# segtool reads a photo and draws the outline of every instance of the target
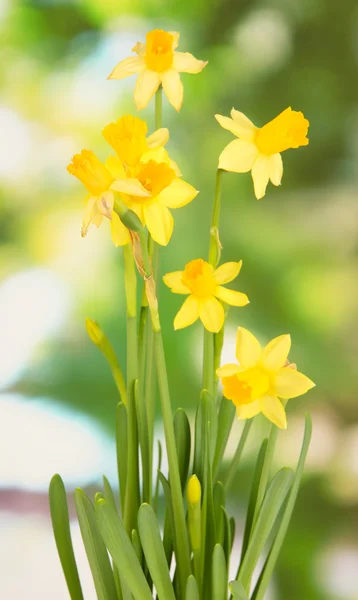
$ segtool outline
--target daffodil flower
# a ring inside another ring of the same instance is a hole
[[[156,29],[146,34],[146,44],[139,42],[132,49],[136,56],[125,59],[118,64],[109,75],[108,79],[122,79],[133,74],[139,74],[134,94],[134,98],[137,109],[144,109],[161,84],[170,102],[178,112],[181,108],[183,97],[183,86],[181,82],[179,72],[185,72],[195,74],[200,72],[206,66],[207,62],[196,59],[192,54],[175,51],[179,42],[179,32],[168,32]]]
[[[249,301],[247,295],[243,293],[227,289],[222,285],[234,281],[241,269],[242,261],[225,263],[216,269],[202,259],[197,259],[188,263],[183,271],[177,271],[166,274],[163,278],[165,284],[170,288],[173,293],[182,294],[189,294],[174,320],[174,326],[176,330],[189,326],[200,318],[205,328],[209,331],[215,333],[219,332],[223,326],[225,317],[224,309],[220,300],[232,306],[246,306]]]
[[[113,211],[114,201],[113,187],[115,183],[115,175],[118,174],[118,169],[115,169],[115,173],[111,172],[111,161],[106,165],[101,162],[92,151],[82,149],[81,153],[74,155],[71,162],[67,168],[68,172],[78,178],[84,185],[91,195],[86,198],[86,204],[83,218],[81,231],[82,237],[86,236],[91,223],[98,227],[101,225],[104,216],[111,221],[111,233],[113,242],[117,246],[122,246],[126,244],[130,241],[130,236],[128,231],[121,221],[118,215]],[[137,180],[127,179],[126,184],[126,191],[130,190],[137,194],[148,195],[148,193]],[[116,189],[121,186],[117,183]]]
[[[169,132],[167,128],[160,128],[147,137],[148,127],[145,121],[137,117],[126,115],[117,120],[115,123],[111,123],[103,129],[103,135],[108,144],[113,148],[124,165],[130,168],[136,167],[142,157],[150,150],[160,148],[165,146],[169,139]]]
[[[277,187],[281,184],[283,169],[282,157],[280,153],[288,149],[308,145],[307,133],[309,125],[309,120],[305,119],[302,112],[294,111],[289,107],[267,124],[260,128],[256,127],[244,114],[234,109],[231,112],[231,118],[220,115],[215,115],[216,119],[223,128],[228,130],[239,138],[228,144],[219,157],[219,168],[228,171],[239,173],[245,173],[251,170],[256,198],[261,199],[265,194],[269,180]]]
[[[224,397],[233,402],[236,407],[238,419],[249,419],[261,412],[273,423],[284,430],[287,426],[285,409],[281,401],[297,397],[305,393],[315,385],[309,378],[296,370],[295,365],[289,364],[288,357],[291,345],[291,339],[289,335],[282,335],[273,339],[263,349],[254,335],[244,328],[239,328],[237,332],[236,349],[236,357],[239,364],[227,364],[217,369],[217,374],[222,380]]]

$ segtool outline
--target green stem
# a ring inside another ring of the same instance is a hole
[[[155,95],[155,130],[160,129],[162,126],[162,88],[161,84]]]
[[[132,529],[136,527],[136,517],[139,506],[139,472],[138,449],[138,436],[135,403],[134,388],[135,382],[138,378],[138,358],[137,335],[136,282],[136,274],[134,261],[131,246],[127,244],[124,248],[124,254],[125,288],[127,307],[127,380],[128,402],[128,456],[127,481],[124,514],[124,523],[127,533],[131,533]]]
[[[254,529],[261,506],[267,489],[270,471],[275,448],[278,435],[278,427],[272,424],[271,426],[270,433],[268,439],[268,444],[263,466],[258,490],[256,503],[253,518],[253,523],[252,530]]]
[[[248,435],[252,425],[252,419],[247,419],[245,423],[236,451],[229,468],[224,482],[225,491],[227,493],[229,489],[236,474],[238,467],[246,442]]]

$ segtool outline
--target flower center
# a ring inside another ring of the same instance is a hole
[[[76,154],[67,168],[68,172],[78,178],[85,186],[89,192],[95,196],[99,196],[108,190],[109,187],[114,180],[107,168],[105,166],[96,156],[92,151],[82,150],[81,154]]]
[[[153,197],[157,196],[162,190],[169,186],[175,177],[176,176],[174,170],[169,167],[166,163],[158,163],[154,161],[147,161],[149,162],[140,165],[137,177],[143,186],[151,195]],[[143,198],[142,201],[147,201],[147,198]]]
[[[146,50],[145,59],[147,67],[152,70],[157,72],[161,72],[171,69],[174,55],[173,48],[174,39],[173,35],[165,31],[156,29],[148,33],[146,37]]]
[[[279,153],[290,148],[299,148],[297,147],[308,145],[309,141],[306,137],[309,125],[309,121],[305,119],[302,112],[292,111],[292,108],[288,108],[274,119],[262,127],[258,129],[254,140],[258,149],[261,154],[268,155]]]
[[[139,161],[142,156],[148,149],[146,137],[147,131],[147,124],[140,119],[129,115],[121,118],[115,123],[111,123],[104,128],[103,133],[104,137],[109,144],[116,152],[122,162],[131,167],[135,166]]]
[[[263,396],[269,393],[271,385],[269,374],[260,366],[256,366],[247,370],[226,378],[222,380],[224,389],[223,392],[225,397],[229,399],[237,406],[250,403]]]
[[[214,277],[214,269],[210,264],[201,259],[197,259],[188,263],[186,266],[182,276],[182,282],[190,289],[193,294],[199,298],[203,298],[214,295],[216,286],[216,283]]]

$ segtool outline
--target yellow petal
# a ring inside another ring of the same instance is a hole
[[[121,161],[118,156],[111,155],[106,159],[105,164],[111,175],[116,179],[126,179],[127,177],[125,169]]]
[[[156,202],[152,202],[149,204],[144,206],[144,217],[145,223],[154,241],[161,245],[166,246],[171,238],[174,222],[173,218],[168,208]]]
[[[137,42],[133,48],[132,47],[132,52],[134,52],[136,53],[140,56],[144,56],[146,52],[146,46],[145,44],[141,42]]]
[[[128,230],[121,221],[117,213],[113,212],[112,216],[111,225],[111,234],[113,242],[115,246],[123,246],[130,242],[130,235]]]
[[[164,163],[169,165],[170,161],[169,156],[167,151],[164,147],[160,146],[161,147],[152,148],[145,152],[141,157],[140,162],[145,164],[150,161],[153,161],[159,163]]]
[[[178,178],[175,178],[170,185],[163,189],[157,197],[158,200],[161,204],[170,208],[179,208],[184,206],[191,202],[195,198],[199,192],[192,186],[183,180]]]
[[[169,165],[174,171],[177,177],[181,177],[181,172],[179,168],[179,167],[176,162],[170,159],[169,164]]]
[[[108,79],[122,79],[127,77],[133,74],[138,73],[144,70],[146,65],[143,56],[136,56],[134,57],[129,57],[118,63],[111,73],[108,77]]]
[[[297,397],[305,393],[316,385],[307,377],[303,374],[290,367],[286,367],[281,369],[276,375],[274,385],[277,396],[284,399],[288,399]]]
[[[251,332],[246,329],[242,328],[238,328],[236,339],[236,356],[240,366],[246,369],[253,367],[257,363],[261,356],[261,347],[257,339]]]
[[[147,137],[147,144],[149,149],[165,146],[169,139],[169,130],[166,128],[161,128],[157,130],[154,133]]]
[[[178,46],[179,45],[180,33],[178,32],[172,31],[168,32],[174,37],[173,42],[172,49],[175,50]]]
[[[166,285],[170,288],[173,293],[182,294],[191,294],[190,289],[186,287],[182,281],[182,277],[183,273],[182,271],[178,271],[169,273],[163,276],[163,280]]]
[[[215,116],[216,119],[223,128],[229,131],[241,139],[247,141],[252,142],[254,137],[255,130],[258,129],[241,113],[237,113],[242,115],[243,119],[235,119],[227,117],[217,114]]]
[[[200,313],[200,318],[205,328],[209,331],[213,333],[218,333],[221,329],[223,327],[225,315],[223,307],[219,301],[213,296],[202,300],[201,299],[199,311]]]
[[[111,219],[114,203],[114,196],[113,192],[109,190],[109,191],[102,193],[97,199],[96,206],[99,213],[107,218]],[[94,222],[93,219],[92,217],[92,222]]]
[[[260,408],[262,413],[274,424],[278,427],[282,429],[287,429],[287,423],[286,414],[282,404],[278,398],[273,396],[265,396],[259,400]]]
[[[215,280],[217,284],[225,284],[230,282],[235,279],[238,275],[241,269],[242,265],[242,259],[238,262],[229,262],[222,265],[217,268],[214,273]]]
[[[183,86],[178,71],[171,69],[161,74],[161,78],[163,89],[169,101],[176,110],[179,111],[181,107],[183,99]]]
[[[230,113],[232,118],[236,125],[236,127],[240,127],[240,132],[239,136],[240,138],[248,141],[252,141],[257,130],[258,129],[248,117],[241,112],[236,110],[233,108]]]
[[[283,172],[283,165],[282,158],[280,154],[275,154],[269,157],[269,174],[270,180],[275,186],[279,186],[281,183]]]
[[[86,204],[83,216],[82,223],[81,232],[81,236],[84,237],[87,235],[90,224],[91,224],[94,211],[98,211],[96,208],[97,197],[90,196],[86,201]],[[101,219],[102,221],[102,215],[99,215]]]
[[[239,173],[244,173],[251,170],[257,158],[258,152],[256,146],[251,142],[245,141],[240,139],[236,139],[227,145],[224,149],[219,158],[219,168],[229,171]]]
[[[276,337],[267,344],[263,350],[262,355],[262,361],[266,369],[274,371],[281,369],[284,365],[288,356],[291,346],[291,339],[290,335],[287,334]]]
[[[261,199],[265,194],[267,185],[269,181],[270,165],[270,157],[262,155],[260,155],[255,162],[252,168],[252,179],[253,179],[255,195],[257,199]]]
[[[178,52],[178,51],[174,53],[173,67],[179,72],[185,72],[193,74],[199,73],[203,70],[207,63],[207,61],[198,60],[191,54],[187,52]]]
[[[218,377],[230,377],[234,375],[239,372],[241,370],[238,364],[234,363],[233,364],[229,363],[225,365],[224,365],[216,370],[216,373]]]
[[[154,94],[157,90],[160,84],[160,77],[158,73],[146,69],[141,72],[138,78],[135,89],[134,96],[135,103],[138,110],[145,108]]]
[[[128,178],[126,179],[119,179],[115,181],[111,184],[111,188],[116,191],[126,194],[139,197],[150,197],[150,193],[143,187],[139,180],[132,178]]]
[[[254,401],[247,404],[237,406],[236,408],[237,416],[239,420],[248,419],[253,417],[257,415],[260,411],[260,402],[257,400]]]
[[[184,302],[181,308],[177,314],[174,321],[174,328],[175,330],[184,328],[194,323],[199,317],[199,304],[197,299],[191,294]]]
[[[246,294],[237,291],[231,290],[221,286],[217,286],[215,293],[215,296],[224,302],[232,306],[236,306],[241,307],[245,306],[250,302]]]

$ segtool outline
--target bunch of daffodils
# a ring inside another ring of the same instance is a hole
[[[179,112],[184,97],[179,72],[200,73],[207,63],[186,52],[178,52],[179,33],[154,30],[132,48],[135,55],[117,64],[108,79],[120,79],[137,73],[134,101],[138,110],[144,108],[155,94],[155,131],[148,134],[148,124],[137,116],[126,115],[105,126],[102,133],[108,145],[108,154],[102,162],[91,150],[82,150],[73,157],[67,169],[87,188],[81,232],[84,238],[92,226],[109,225],[113,245],[122,248],[124,264],[123,293],[127,299],[126,375],[110,341],[95,321],[86,319],[87,334],[108,363],[119,397],[116,413],[118,483],[103,479],[103,489],[91,498],[78,488],[74,495],[76,512],[98,600],[217,600],[263,600],[292,515],[311,436],[311,421],[307,414],[301,453],[295,470],[283,467],[274,476],[270,471],[278,430],[287,428],[286,402],[305,393],[315,385],[290,362],[291,338],[285,333],[262,345],[255,335],[240,325],[241,310],[250,303],[246,293],[231,289],[244,263],[236,254],[230,262],[220,264],[219,222],[221,201],[221,180],[225,171],[240,173],[251,171],[256,198],[264,197],[268,181],[280,186],[283,172],[282,151],[307,145],[308,122],[301,113],[288,108],[263,127],[257,127],[242,113],[232,108],[231,118],[215,115],[220,125],[237,137],[219,155],[207,260],[195,257],[186,265],[177,264],[162,279],[171,292],[186,297],[173,318],[174,331],[201,321],[203,329],[203,378],[193,401],[194,427],[183,409],[172,412],[156,283],[159,277],[158,259],[159,247],[169,244],[175,224],[172,212],[192,202],[199,192],[184,177],[166,149],[170,131],[162,125],[162,92]],[[237,515],[230,515],[225,504],[253,423],[259,412],[267,419],[268,436],[257,440],[257,459],[245,522],[237,525],[244,530],[240,561],[233,551]],[[50,485],[50,506],[55,538],[70,597],[74,600],[84,599],[71,538],[66,491],[60,475],[54,475]],[[230,363],[221,365],[225,323],[229,308],[237,322],[236,352]],[[235,417],[245,422],[233,458],[225,459],[227,443]],[[158,386],[165,448],[153,438]],[[251,582],[264,548],[269,550],[256,585]],[[162,452],[167,453],[168,473],[162,470]],[[154,465],[153,448],[158,444],[158,462]],[[141,286],[141,303],[137,305],[137,286]]]

